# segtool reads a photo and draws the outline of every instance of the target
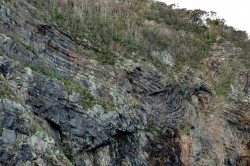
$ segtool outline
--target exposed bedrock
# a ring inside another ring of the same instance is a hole
[[[33,18],[31,14],[23,7],[14,2],[11,6],[11,10],[1,2],[0,7],[0,165],[13,166],[49,165],[104,166],[136,166],[157,165],[161,166],[220,165],[238,165],[243,162],[249,164],[250,157],[249,153],[250,145],[249,137],[250,127],[249,100],[250,72],[243,68],[235,74],[236,82],[231,85],[232,91],[225,101],[217,96],[211,82],[211,78],[218,79],[223,64],[233,61],[240,49],[234,47],[228,42],[219,45],[222,51],[214,53],[211,57],[202,62],[206,72],[194,70],[188,67],[181,71],[174,71],[173,66],[174,61],[170,58],[169,75],[160,72],[149,62],[142,58],[136,62],[121,56],[114,65],[103,65],[90,57],[101,49],[92,45],[88,40],[80,40],[57,26],[44,23]],[[23,1],[29,7],[33,7],[25,1]]]

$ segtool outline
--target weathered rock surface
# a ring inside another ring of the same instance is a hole
[[[241,70],[236,74],[237,86],[232,85],[232,92],[229,96],[230,100],[228,104],[218,101],[209,85],[211,81],[206,77],[218,77],[221,64],[232,60],[238,53],[239,49],[235,48],[228,54],[232,47],[228,42],[223,47],[223,56],[219,56],[217,51],[212,58],[202,61],[208,73],[200,73],[187,68],[177,83],[171,83],[168,77],[160,73],[148,62],[142,59],[137,64],[127,59],[121,59],[123,66],[118,62],[113,66],[106,66],[88,58],[89,55],[97,50],[89,42],[76,39],[68,33],[55,26],[43,23],[31,17],[28,11],[17,4],[12,6],[12,10],[0,3],[0,85],[9,85],[5,89],[6,94],[0,95],[0,165],[74,165],[78,166],[83,165],[89,166],[94,165],[106,166],[117,165],[127,166],[164,165],[239,165],[243,159],[249,159],[249,133],[250,129],[249,104],[249,70]],[[93,97],[88,98],[78,91],[80,89],[86,89]],[[112,103],[114,106],[109,109],[100,104],[102,102]],[[91,99],[94,104],[93,108],[82,104]],[[10,97],[10,89],[16,98]]]

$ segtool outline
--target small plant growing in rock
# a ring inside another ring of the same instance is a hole
[[[34,124],[33,128],[31,132],[31,135],[35,135],[37,133],[35,132],[40,132],[45,134],[47,132],[43,129],[44,128],[38,125],[39,124]]]
[[[3,98],[7,98],[11,99],[16,102],[21,104],[22,106],[23,102],[23,101],[18,98],[12,91],[6,80],[0,75],[0,99]]]

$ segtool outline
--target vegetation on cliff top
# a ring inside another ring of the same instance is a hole
[[[201,16],[206,15],[207,12],[200,10],[173,9],[173,5],[167,5],[161,2],[155,2],[151,0],[141,0],[137,1],[129,0],[121,0],[117,1],[111,0],[97,0],[93,1],[85,0],[57,0],[53,1],[45,0],[27,0],[32,4],[45,13],[41,14],[33,12],[39,19],[43,19],[46,22],[55,23],[60,27],[73,33],[75,36],[89,39],[89,40],[103,50],[93,57],[104,63],[111,64],[115,63],[117,54],[128,57],[132,59],[137,59],[136,55],[144,56],[153,62],[156,58],[149,58],[151,55],[151,51],[162,51],[167,50],[174,56],[175,60],[181,64],[185,63],[198,68],[196,60],[210,56],[210,49],[211,44],[215,43],[218,35],[238,46],[243,48],[243,56],[249,54],[249,43],[246,32],[237,30],[225,24],[223,19],[212,20],[208,19],[207,23],[210,27],[203,25]]]
[[[22,3],[21,5],[27,8],[32,15],[38,19],[48,23],[55,24],[68,31],[76,37],[89,40],[94,45],[100,49],[96,50],[90,57],[99,61],[104,64],[114,64],[118,56],[124,56],[136,61],[139,57],[143,57],[154,65],[157,69],[163,73],[167,73],[168,66],[156,56],[152,56],[152,51],[157,51],[162,52],[167,50],[171,54],[174,59],[175,63],[174,67],[179,69],[185,65],[194,68],[201,68],[199,61],[203,59],[211,56],[212,45],[217,42],[217,38],[221,37],[227,41],[230,41],[235,46],[242,48],[241,54],[238,58],[239,64],[248,68],[250,67],[248,59],[250,52],[250,43],[246,31],[235,30],[233,27],[226,25],[224,19],[217,19],[215,20],[207,19],[205,24],[201,17],[208,14],[208,12],[200,10],[174,9],[174,5],[167,5],[161,2],[156,2],[152,0],[141,0],[137,1],[129,0],[96,0],[92,1],[88,0],[56,0],[52,1],[46,0],[26,0],[38,9],[31,8]],[[223,83],[216,85],[217,89],[221,89],[225,86],[227,86],[221,94],[226,94],[230,89],[230,85],[233,80],[233,76],[229,79],[225,79]],[[226,75],[233,75],[235,71],[231,70]]]

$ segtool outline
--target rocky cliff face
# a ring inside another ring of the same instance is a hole
[[[218,96],[213,85],[213,81],[218,82],[226,70],[230,70],[231,65],[239,54],[240,49],[235,47],[229,42],[223,40],[215,44],[215,50],[212,57],[202,60],[203,70],[192,69],[187,66],[184,71],[175,72],[170,65],[168,75],[162,74],[149,62],[142,58],[136,62],[122,57],[118,59],[115,65],[104,65],[88,57],[99,49],[94,47],[88,41],[75,38],[55,25],[49,25],[33,18],[27,10],[16,2],[8,6],[1,2],[0,9],[0,140],[0,165],[8,166],[17,165],[40,165],[68,165],[85,166],[98,165],[103,166],[114,165],[131,166],[158,165],[239,165],[248,164],[250,144],[249,139],[250,119],[249,80],[249,69],[240,69],[232,76],[236,82],[230,85],[230,92],[227,99]],[[35,8],[26,2],[30,8]]]

